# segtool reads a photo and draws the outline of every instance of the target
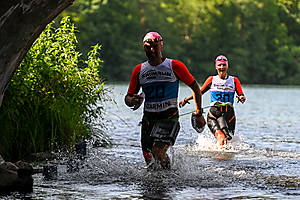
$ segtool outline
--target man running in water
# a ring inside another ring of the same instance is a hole
[[[208,77],[201,89],[202,95],[210,89],[210,98],[211,96],[210,104],[211,106],[207,116],[207,124],[209,128],[216,138],[219,145],[224,145],[227,141],[232,139],[235,129],[236,120],[233,106],[234,100],[234,95],[236,91],[238,100],[244,103],[246,99],[242,90],[240,82],[237,77],[229,76],[227,72],[228,68],[228,59],[223,55],[219,55],[215,61],[215,65],[218,75]],[[194,96],[190,96],[179,102],[180,107],[185,105]]]
[[[156,32],[148,32],[143,39],[143,47],[147,57],[148,57],[148,61],[142,63],[136,66],[133,71],[130,82],[127,95],[125,97],[125,101],[126,105],[133,108],[133,110],[137,109],[143,102],[143,95],[138,94],[140,87],[141,87],[145,97],[144,108],[144,112],[142,120],[141,135],[141,144],[144,158],[148,166],[153,166],[152,164],[156,162],[164,169],[170,169],[170,161],[168,156],[166,153],[169,147],[174,144],[180,127],[178,121],[179,117],[177,103],[179,83],[180,79],[193,90],[193,97],[195,100],[196,110],[194,114],[199,129],[205,126],[206,122],[202,114],[201,101],[202,95],[201,97],[200,87],[183,63],[177,60],[162,57],[163,43],[163,38]]]

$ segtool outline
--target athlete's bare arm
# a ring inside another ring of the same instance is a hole
[[[187,98],[193,99],[192,98],[195,100],[196,109],[196,113],[198,114],[202,114],[202,94],[198,83],[196,81],[191,85],[190,86],[190,87],[193,91],[193,95]]]

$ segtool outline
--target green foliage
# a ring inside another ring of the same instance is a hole
[[[72,19],[77,21],[80,30],[79,39],[84,42],[79,46],[84,52],[90,44],[96,42],[103,44],[103,60],[105,64],[104,72],[108,79],[114,81],[129,81],[134,66],[146,60],[141,43],[144,34],[149,31],[158,31],[164,39],[164,56],[180,60],[184,62],[196,78],[202,83],[208,75],[215,73],[214,60],[218,54],[225,54],[230,60],[230,73],[239,77],[242,83],[255,84],[299,84],[297,76],[300,72],[299,48],[300,44],[300,5],[299,1],[289,0],[164,0],[125,0],[121,1],[103,0],[76,0],[73,6],[66,10],[64,15],[72,13]]]
[[[103,82],[99,75],[101,61],[99,57],[100,46],[96,44],[88,54],[88,59],[81,61],[80,54],[76,49],[77,40],[75,35],[76,31],[74,24],[70,23],[70,18],[66,17],[62,19],[58,28],[54,28],[54,23],[49,24],[30,49],[25,58],[16,72],[5,95],[0,115],[1,127],[0,141],[2,141],[0,147],[0,153],[9,159],[19,158],[30,152],[37,152],[49,150],[53,150],[59,147],[67,147],[76,142],[81,138],[89,136],[91,132],[90,121],[101,114],[101,107],[96,103],[100,101],[103,94]]]

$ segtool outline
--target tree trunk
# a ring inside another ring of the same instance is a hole
[[[74,2],[74,0],[1,0],[0,5],[0,106],[1,106],[4,94],[5,91],[17,68],[34,42],[45,28],[53,19]]]

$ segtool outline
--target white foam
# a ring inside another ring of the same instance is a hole
[[[228,141],[228,143],[222,146],[220,146],[214,136],[210,133],[205,133],[207,134],[200,134],[197,139],[196,142],[197,143],[193,146],[193,150],[196,151],[235,151],[246,150],[250,148],[250,145],[249,145],[243,141],[243,139],[241,136],[235,135],[232,140]]]

